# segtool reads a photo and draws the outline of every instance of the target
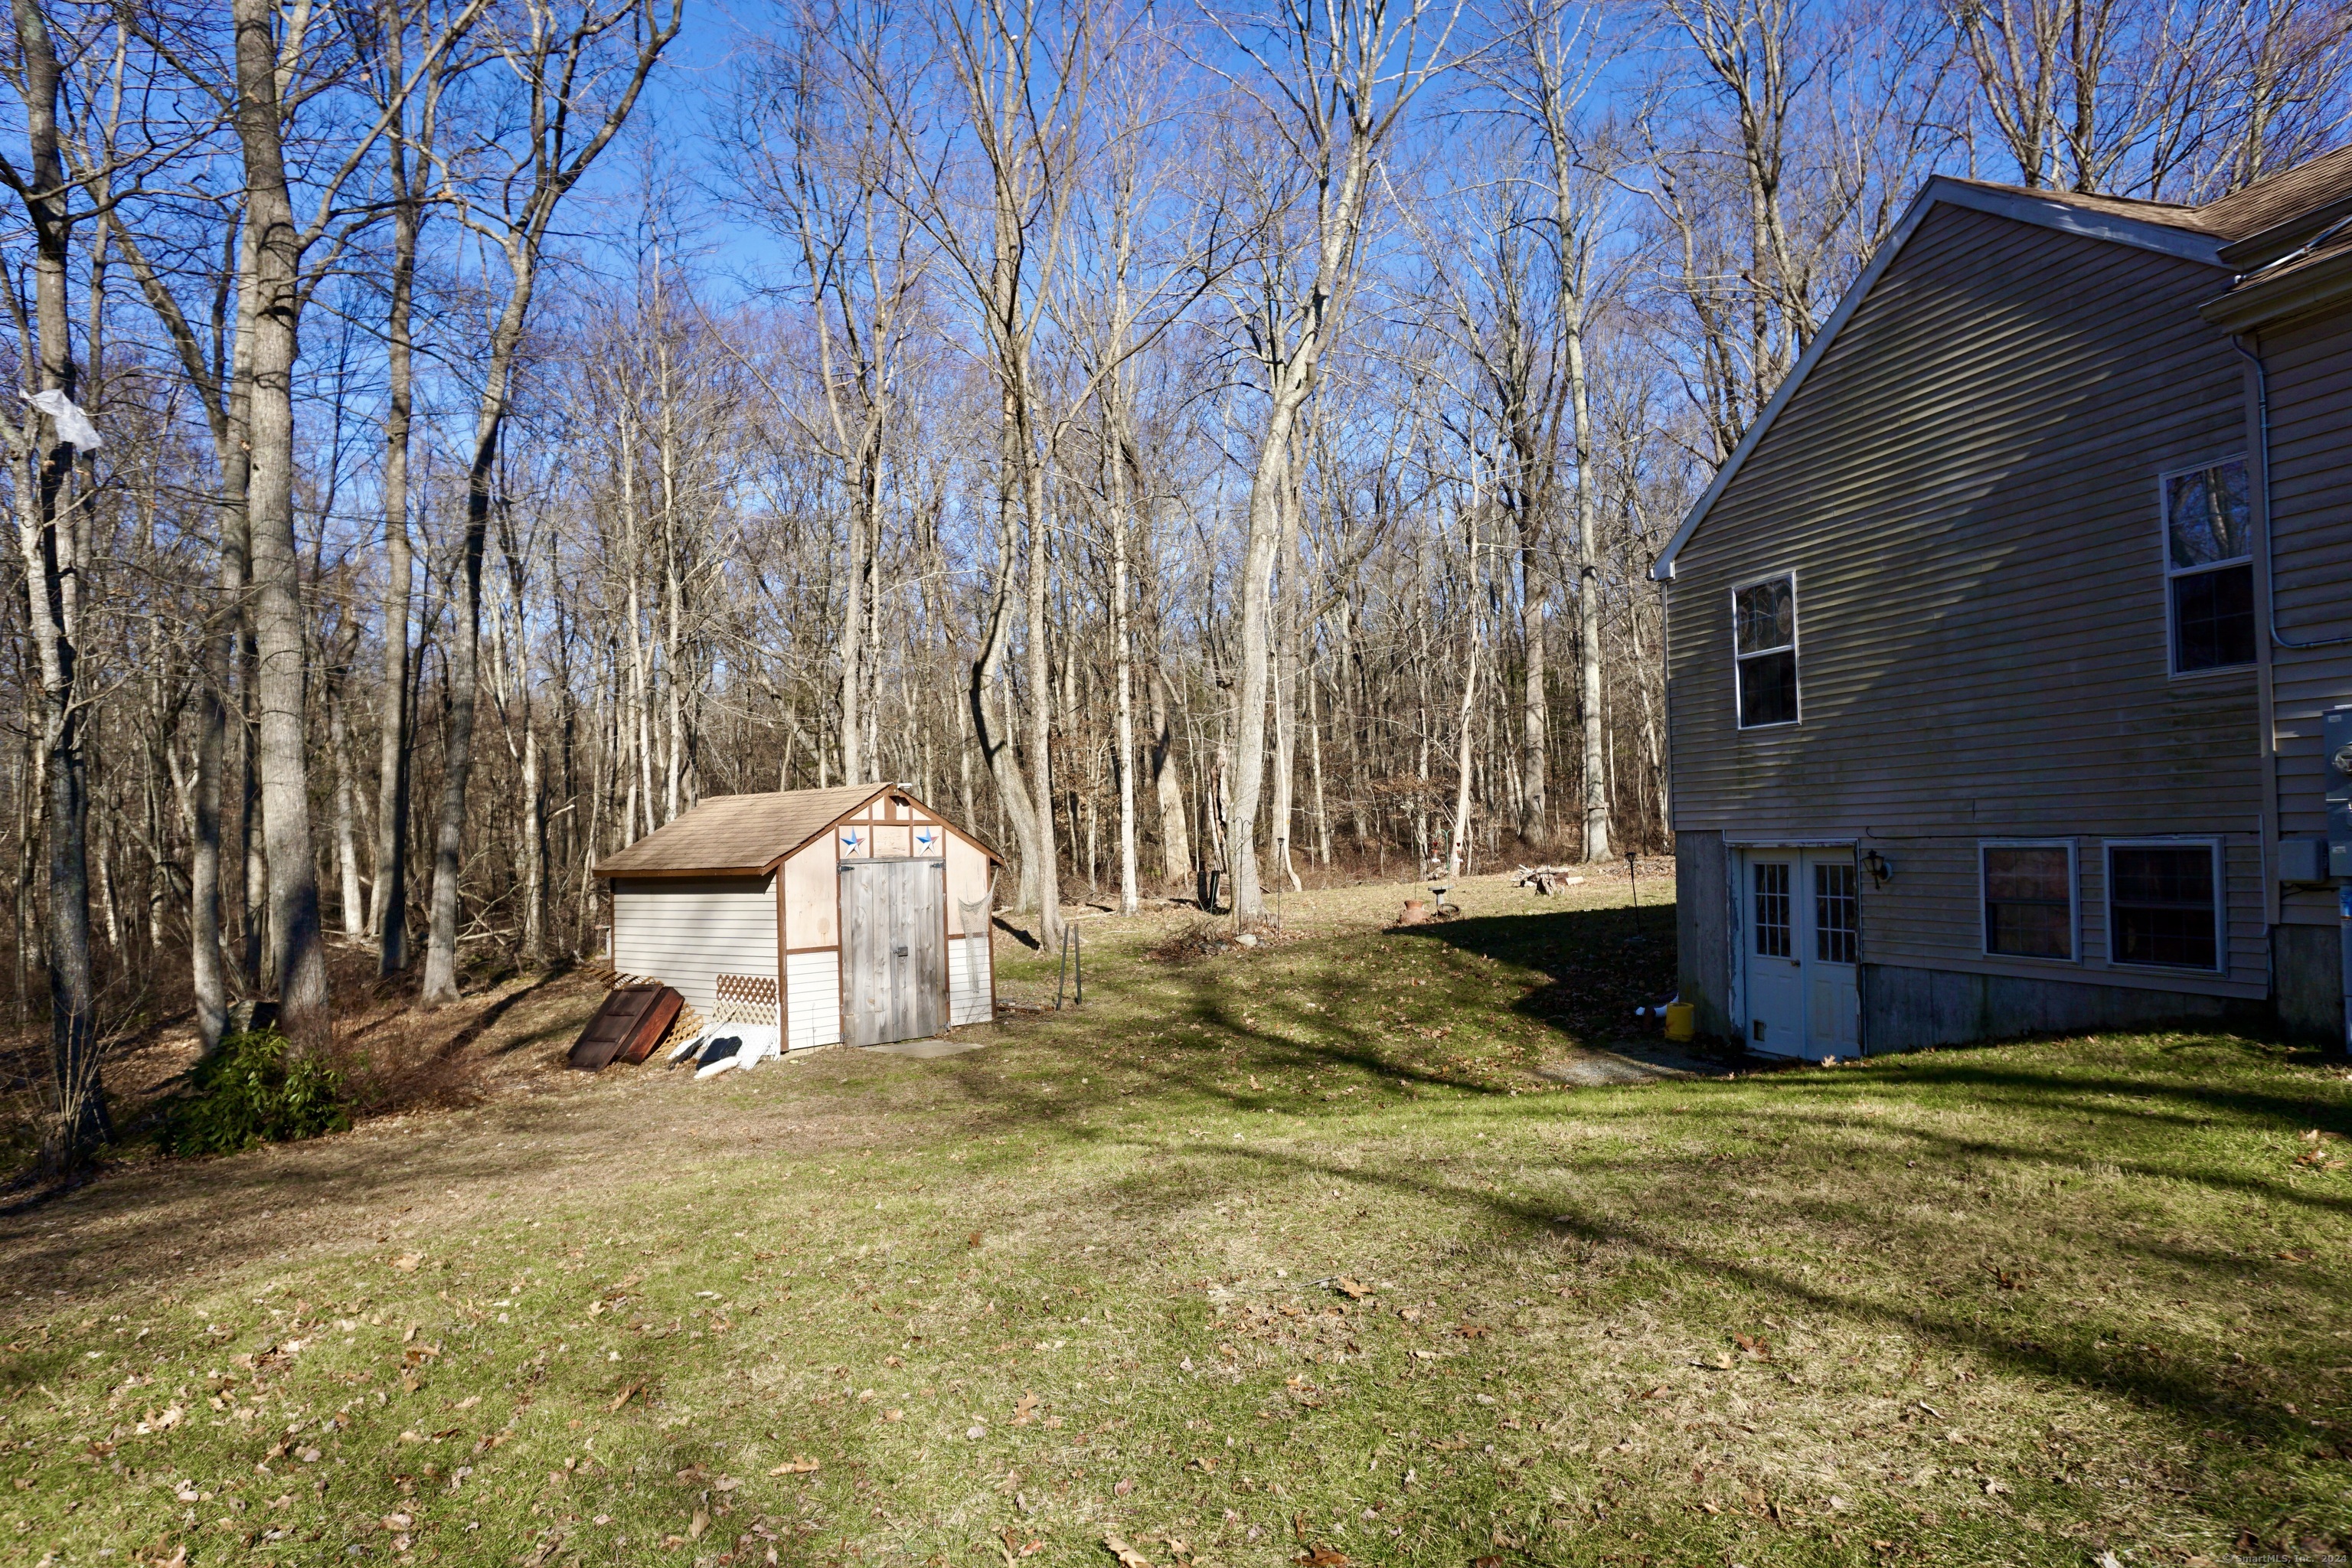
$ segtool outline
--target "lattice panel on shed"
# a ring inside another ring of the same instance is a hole
[[[716,1003],[711,1024],[757,1025],[778,1027],[780,1041],[782,1026],[781,994],[777,980],[772,977],[719,974],[715,977]]]

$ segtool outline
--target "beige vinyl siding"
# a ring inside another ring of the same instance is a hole
[[[786,996],[788,1049],[798,1049],[841,1041],[838,952],[834,950],[788,954]]]
[[[2266,332],[2259,340],[2268,372],[2272,409],[2273,598],[2280,636],[2295,643],[2352,635],[2352,319],[2341,316]],[[2352,644],[2301,652],[2272,649],[2274,754],[2278,826],[2282,837],[2320,838],[2325,833],[2321,714],[2329,708],[2352,702]],[[2334,925],[2337,918],[2336,894],[2332,889],[2283,889],[2280,915],[2286,923]]]
[[[2110,964],[2106,908],[2106,847],[2111,839],[2171,838],[2174,834],[2018,834],[1996,825],[1981,833],[1874,833],[1866,841],[1896,865],[1896,873],[1883,889],[1864,881],[1860,907],[1863,957],[1866,962],[1924,968],[1949,968],[2038,980],[2073,979],[2120,985],[2147,984],[2256,998],[2265,994],[2267,933],[2262,919],[2262,843],[2257,830],[2193,836],[2222,841],[2228,963],[2220,974]],[[1979,852],[1983,842],[2020,838],[2069,838],[2075,846],[2078,869],[2076,958],[2070,961],[1987,955],[1983,951]]]
[[[772,977],[776,971],[776,905],[773,878],[745,878],[616,879],[614,885],[613,963],[618,974],[652,976],[679,992],[687,1004],[708,1016],[716,1007],[715,977],[721,973]]]
[[[1863,888],[1864,961],[2258,996],[2267,975],[2262,915],[2260,729],[2254,670],[2170,677],[2158,485],[2159,472],[2245,450],[2240,361],[2195,310],[2224,279],[2214,268],[1945,205],[1929,213],[1756,447],[1679,556],[1668,602],[1675,827],[1747,841],[1840,838],[1879,846],[1899,867],[1887,886]],[[2105,965],[2103,840],[2179,834],[2223,837],[2231,912],[2228,973],[2210,977]],[[2066,965],[1983,957],[1975,854],[1979,838],[2075,837],[2083,867],[2081,962]],[[1797,574],[1801,724],[1742,731],[1735,723],[1730,588],[1789,569]]]

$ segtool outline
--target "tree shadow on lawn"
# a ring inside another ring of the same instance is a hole
[[[2116,1162],[1902,1126],[1878,1131],[1919,1151],[1920,1178],[1900,1186],[1909,1167],[1898,1151],[1888,1163],[1893,1181],[1871,1184],[1872,1204],[1821,1193],[1817,1181],[1795,1180],[1778,1199],[1748,1189],[1742,1214],[1726,1213],[1730,1185],[1781,1160],[1778,1149],[1730,1160],[1711,1150],[1595,1158],[1590,1145],[1566,1152],[1546,1175],[1588,1191],[1533,1199],[1500,1194],[1477,1173],[1454,1173],[1465,1155],[1368,1163],[1355,1140],[1348,1163],[1268,1141],[1179,1142],[1071,1126],[1070,1136],[1151,1163],[1074,1193],[1066,1187],[1020,1199],[1023,1225],[1066,1234],[1072,1212],[1119,1226],[1170,1224],[1225,1196],[1262,1196],[1288,1177],[1459,1210],[1457,1243],[1486,1228],[1497,1245],[1614,1252],[1672,1275],[1694,1346],[1773,1315],[1817,1313],[1964,1355],[2016,1377],[2053,1379],[2299,1451],[2317,1439],[2284,1402],[2324,1393],[2293,1365],[2286,1384],[2231,1386],[2233,1372],[2198,1333],[2166,1318],[2157,1282],[2097,1304],[2067,1298],[2144,1260],[2205,1280],[2176,1286],[2216,1310],[2260,1290],[2267,1324],[2324,1321],[2340,1296],[2334,1271],[2258,1255],[2150,1240],[2113,1226],[2105,1206],[2041,1214],[2016,1242],[1958,1236],[1942,1216],[1955,1161],[1975,1167],[1969,1185],[1980,1188],[1988,1163],[2037,1168],[2053,1163],[2115,1166]],[[1739,1103],[1677,1108],[1667,1131],[1705,1140],[1737,1121],[1748,1138],[1821,1137],[1822,1118],[1808,1106],[1754,1104],[1752,1085]],[[2310,1203],[2334,1219],[2343,1204],[2272,1184],[2152,1163],[2121,1167],[2123,1173],[2226,1185],[2251,1201]],[[1579,1116],[1655,1124],[1662,1113],[1646,1089],[1589,1091],[1572,1106]],[[1549,1121],[1569,1108],[1554,1099],[1501,1105],[1490,1100],[1462,1107],[1469,1115]],[[1798,1255],[1785,1267],[1749,1251],[1760,1237]],[[1731,1085],[1676,1086],[1700,1102],[1738,1095]],[[1801,1165],[1835,1159],[1835,1146],[1815,1141]],[[2022,1287],[2003,1286],[1996,1266],[2026,1269]],[[1709,1295],[1736,1301],[1711,1323]],[[2080,1283],[2053,1285],[2042,1258],[2057,1258],[2056,1276]],[[1344,1136],[1352,1130],[1328,1124],[1306,1135]]]
[[[1713,1340],[1769,1312],[1815,1311],[1936,1343],[1948,1352],[1968,1352],[2015,1374],[2063,1380],[2126,1400],[2158,1405],[2190,1420],[2229,1422],[2237,1433],[2301,1448],[2315,1440],[2307,1423],[2287,1410],[2265,1407],[2261,1394],[2239,1394],[2185,1359],[2195,1354],[2201,1366],[2220,1363],[2210,1347],[2109,1344],[2076,1312],[2006,1324],[1997,1281],[1988,1277],[1972,1291],[1889,1281],[1876,1298],[1859,1289],[1842,1291],[1752,1258],[1711,1255],[1690,1238],[1695,1232],[1722,1228],[1722,1219],[1692,1200],[1670,1200],[1661,1181],[1634,1222],[1570,1200],[1521,1201],[1440,1178],[1418,1162],[1411,1174],[1342,1165],[1288,1151],[1209,1145],[1194,1152],[1248,1168],[1230,1184],[1238,1190],[1262,1189],[1270,1172],[1365,1184],[1483,1214],[1524,1240],[1572,1238],[1588,1248],[1623,1247],[1669,1269],[1685,1285],[1698,1281],[1752,1299],[1738,1317],[1692,1330]],[[2272,1314],[2282,1321],[2319,1321],[2339,1298],[2323,1274],[2270,1266],[2264,1283],[2276,1291]],[[1897,1258],[1952,1263],[1951,1237],[1930,1224],[1898,1224],[1883,1215],[1873,1237],[1854,1248],[1895,1247]],[[1749,1219],[1751,1231],[1797,1230],[1821,1215],[1774,1218],[1766,1213]],[[1714,1190],[1705,1162],[1685,1162],[1684,1180]],[[2242,1286],[2250,1272],[2245,1259],[2213,1263]],[[1841,1208],[1828,1216],[1850,1226],[1853,1216]],[[1660,1163],[1647,1159],[1641,1169],[1654,1175]],[[2163,1335],[2143,1324],[2132,1331]],[[2300,1390],[2268,1391],[2282,1397]]]
[[[1483,959],[1531,970],[1549,977],[1512,1006],[1514,1013],[1542,1022],[1586,1044],[1635,1028],[1634,1007],[1659,1005],[1674,994],[1676,982],[1677,935],[1673,904],[1656,905],[1591,908],[1524,914],[1461,918],[1396,929],[1391,934],[1409,941],[1438,943]]]
[[[1507,1239],[1621,1247],[1727,1291],[1895,1326],[2013,1368],[2214,1417],[2232,1397],[2219,1380],[2174,1363],[2129,1361],[2095,1346],[2087,1329],[2055,1349],[1990,1320],[2013,1304],[1986,1278],[1951,1296],[1928,1272],[1972,1274],[1931,1211],[1913,1217],[1901,1187],[1906,1149],[1942,1178],[1958,1163],[2073,1168],[2191,1183],[2335,1218],[2347,1198],[2190,1156],[2187,1144],[2090,1151],[1909,1125],[1872,1128],[1874,1138],[1899,1141],[1872,1205],[1839,1202],[1807,1184],[1741,1219],[1852,1254],[1852,1267],[1918,1276],[1851,1292],[1756,1259],[1725,1256],[1736,1243],[1721,1209],[1744,1165],[1775,1161],[1769,1140],[1805,1138],[1807,1160],[1836,1158],[1828,1122],[1856,1124],[1855,1096],[1889,1096],[1932,1112],[1939,1098],[2061,1126],[2067,1117],[2129,1118],[2153,1140],[2207,1131],[2347,1126],[2344,1100],[2231,1080],[2231,1074],[2278,1064],[2267,1047],[2216,1036],[2159,1054],[2166,1067],[2145,1078],[2058,1051],[1943,1052],[1724,1082],[1538,1091],[1517,1098],[1359,1006],[1361,977],[1311,970],[1319,955],[1305,946],[1170,969],[1108,971],[1097,1008],[1021,1024],[996,1049],[931,1062],[831,1056],[747,1083],[751,1111],[786,1121],[800,1149],[837,1112],[841,1136],[880,1151],[1003,1133],[1053,1134],[1072,1147],[1142,1152],[1158,1166],[1086,1183],[1040,1183],[1008,1201],[1013,1220],[1091,1212],[1146,1226],[1285,1172],[1379,1187],[1484,1215]],[[346,1211],[342,1241],[306,1233],[307,1240],[365,1253],[394,1205],[416,1201],[422,1223],[446,1225],[427,1207],[452,1184],[486,1194],[536,1181],[562,1193],[565,1170],[609,1171],[617,1116],[642,1151],[685,1119],[607,1100],[606,1116],[567,1126],[563,1101],[502,1101],[468,1126],[396,1149],[362,1133],[127,1179],[116,1191],[80,1194],[76,1222],[108,1221],[103,1237],[17,1232],[10,1265],[65,1283],[88,1248],[153,1251],[177,1241],[207,1268],[234,1268],[276,1250],[263,1226],[205,1233],[206,1218],[275,1207],[286,1226],[310,1207]],[[1671,952],[1671,910],[1644,907],[1468,921],[1328,942],[1370,942],[1374,966],[1430,945],[1546,975],[1505,1012],[1539,1016],[1553,1030],[1652,994],[1626,952]],[[1622,1157],[1599,1154],[1607,1136],[1545,1152],[1546,1176],[1643,1194],[1632,1218],[1609,1213],[1608,1196],[1513,1199],[1449,1172],[1472,1148],[1363,1168],[1287,1149],[1144,1135],[1129,1117],[1141,1110],[1172,1131],[1190,1116],[1282,1110],[1285,1137],[1328,1142],[1444,1139],[1443,1117],[1642,1123],[1626,1133],[1650,1145]],[[2089,1211],[2048,1237],[2095,1271],[2134,1252],[2214,1276],[2211,1298],[2224,1300],[2257,1278],[2307,1321],[2329,1312],[2329,1270],[2102,1232]],[[1132,1039],[1136,1010],[1160,1005],[1140,982],[1183,981],[1166,1011],[1205,1026],[1195,1038]],[[1251,1073],[1320,1073],[1332,1093],[1245,1089]],[[1418,1100],[1419,1127],[1397,1129],[1379,1113],[1402,1102],[1399,1082],[1440,1095]],[[1057,1048],[1086,1044],[1148,1048],[1086,1075],[1087,1058]],[[2282,1440],[2294,1426],[2259,1409],[2231,1418]],[[932,1113],[876,1119],[876,1089]],[[519,1132],[542,1140],[527,1166],[495,1141]],[[1909,1201],[1951,1195],[1924,1171]],[[1709,1145],[1695,1153],[1655,1144],[1657,1133]],[[1468,971],[1457,978],[1484,985],[1518,978]],[[730,1156],[677,1141],[671,1155]],[[988,1151],[998,1161],[1034,1159],[1032,1149]],[[1332,1004],[1312,1012],[1276,993]],[[814,1083],[790,1075],[839,1064]]]

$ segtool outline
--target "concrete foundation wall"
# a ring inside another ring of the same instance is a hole
[[[2339,932],[2335,926],[2296,924],[2276,926],[2273,931],[2275,1008],[2282,1026],[2297,1038],[2330,1044],[2341,1042],[2343,1027],[2343,985]]]
[[[2176,1019],[2220,1020],[2234,1005],[2229,999],[2191,994],[1865,963],[1860,972],[1864,1049],[1871,1055],[2032,1034],[2127,1027]]]
[[[1720,832],[1683,832],[1676,837],[1678,988],[1681,998],[1696,1006],[1695,1025],[1699,1034],[1737,1039],[1742,1034],[1731,1016],[1731,947],[1726,926],[1727,908],[1727,858]]]

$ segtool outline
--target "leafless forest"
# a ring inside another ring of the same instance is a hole
[[[13,1],[4,150],[12,399],[0,860],[13,868],[0,1003],[50,1044],[52,1145],[69,1155],[106,1137],[105,1043],[189,1010],[208,1044],[244,999],[272,998],[297,1041],[331,1038],[335,986],[373,969],[433,1006],[482,970],[592,952],[600,933],[593,861],[713,794],[891,778],[961,816],[1009,855],[1005,896],[1051,941],[1064,900],[1222,889],[1244,920],[1305,878],[1459,858],[1595,858],[1666,844],[1660,600],[1644,574],[1665,536],[1928,174],[2202,200],[2333,144],[2344,127],[2347,11],[2309,0],[1957,0],[1953,7],[1809,0],[1275,0],[1270,5],[805,0],[696,16],[679,0]]]

